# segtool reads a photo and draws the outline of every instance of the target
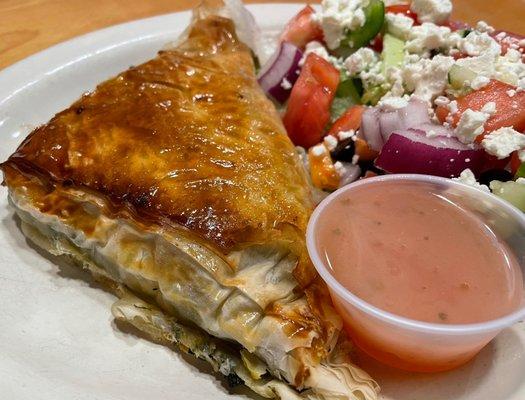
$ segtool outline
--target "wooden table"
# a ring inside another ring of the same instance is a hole
[[[0,0],[0,69],[52,45],[81,34],[126,21],[187,9],[196,5],[199,0]],[[498,28],[503,28],[525,35],[525,0],[455,0],[454,18],[472,23],[481,19]],[[264,1],[244,0],[248,2],[286,2],[286,0],[268,0]]]

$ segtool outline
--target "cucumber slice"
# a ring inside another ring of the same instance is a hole
[[[490,184],[490,188],[495,195],[506,200],[525,213],[525,184],[515,182],[515,181],[502,182],[498,181],[492,181]]]
[[[364,9],[365,19],[365,23],[360,29],[353,31],[347,33],[345,38],[341,42],[340,47],[334,52],[341,57],[346,57],[354,50],[362,47],[368,44],[381,30],[384,23],[385,7],[383,1],[379,0],[370,0],[368,6]]]
[[[463,89],[467,82],[471,82],[475,77],[476,79],[477,74],[468,68],[460,66],[455,63],[450,70],[448,76],[448,80],[451,87],[458,90]]]
[[[382,73],[386,78],[386,74],[389,68],[403,64],[404,60],[404,41],[397,38],[392,35],[387,33],[383,39],[383,49],[381,56],[383,62],[382,67]],[[374,87],[370,87],[366,90],[361,99],[363,104],[374,105],[385,95],[386,91],[382,86],[375,86]]]
[[[386,94],[386,90],[383,87],[379,86],[375,86],[366,90],[361,99],[361,103],[368,105],[375,106],[382,97]]]
[[[383,42],[383,49],[381,55],[383,61],[382,72],[386,77],[386,72],[389,68],[397,66],[403,64],[404,58],[404,48],[405,42],[402,40],[397,38],[392,35],[388,33],[384,35]]]

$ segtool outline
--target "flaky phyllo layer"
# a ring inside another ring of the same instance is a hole
[[[66,255],[104,281],[122,299],[112,308],[116,318],[128,321],[162,343],[174,344],[210,362],[217,370],[266,397],[325,399],[376,399],[378,388],[368,375],[351,364],[348,343],[324,285],[315,272],[306,252],[305,231],[312,204],[305,172],[276,111],[257,84],[251,51],[237,39],[232,21],[213,15],[210,9],[200,8],[185,37],[175,48],[161,52],[155,59],[130,69],[105,82],[30,134],[15,152],[2,166],[11,202],[22,221],[25,235],[52,254]]]
[[[112,311],[116,318],[129,322],[163,343],[177,344],[211,363],[216,369],[230,378],[236,377],[258,393],[266,397],[322,399],[376,399],[377,386],[366,373],[351,364],[349,356],[350,345],[342,335],[334,334],[327,356],[320,360],[310,352],[317,337],[315,329],[310,329],[308,319],[313,319],[306,296],[297,286],[293,273],[298,258],[290,253],[286,244],[281,242],[253,245],[226,255],[214,254],[213,250],[193,240],[187,231],[142,224],[130,218],[112,217],[105,200],[85,191],[57,188],[51,191],[36,178],[29,178],[8,167],[4,171],[9,190],[9,200],[22,222],[24,233],[36,244],[55,255],[66,255],[90,270],[95,276],[110,286],[121,299],[114,306]],[[293,384],[287,385],[277,379]]]

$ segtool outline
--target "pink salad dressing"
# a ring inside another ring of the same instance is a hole
[[[449,201],[443,194],[429,192],[426,188],[399,182],[386,182],[380,185],[358,188],[341,198],[324,213],[318,237],[319,252],[325,255],[336,279],[351,292],[374,306],[401,316],[427,322],[456,324],[481,322],[497,318],[515,310],[523,299],[523,286],[520,268],[515,256],[502,245],[492,231],[470,212]]]

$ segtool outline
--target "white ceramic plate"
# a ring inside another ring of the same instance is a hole
[[[210,374],[206,367],[190,358],[137,337],[133,332],[124,332],[114,325],[110,311],[114,298],[96,287],[86,275],[71,267],[45,256],[25,241],[7,205],[5,188],[0,188],[0,366],[0,398],[8,400],[48,400],[71,399],[81,400],[206,399],[224,399],[243,398],[245,394],[231,394],[218,377]],[[95,85],[130,66],[148,60],[165,44],[176,37],[189,24],[190,12],[184,12],[127,23],[85,35],[43,51],[0,72],[0,160],[5,160],[27,134],[37,125],[43,123]],[[525,400],[525,324],[519,324],[500,335],[471,363],[457,371],[436,375],[423,375],[395,372],[379,365],[359,353],[356,358],[382,385],[384,399],[392,400]],[[272,4],[249,7],[265,31],[277,31],[299,9],[299,5]]]

